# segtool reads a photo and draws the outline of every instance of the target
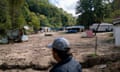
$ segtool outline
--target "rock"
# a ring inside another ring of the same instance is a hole
[[[107,67],[107,65],[101,65],[97,68],[103,69]]]

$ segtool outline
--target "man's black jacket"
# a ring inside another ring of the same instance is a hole
[[[62,61],[54,66],[50,71],[51,72],[82,72],[81,65],[80,66],[79,62],[75,61],[71,56],[66,59],[67,60]]]

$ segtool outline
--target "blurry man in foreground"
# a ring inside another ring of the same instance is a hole
[[[52,48],[52,53],[54,58],[58,63],[49,71],[52,72],[82,72],[81,65],[80,66],[79,62],[75,61],[74,58],[73,58],[71,53],[70,52],[70,45],[67,39],[63,38],[57,38],[57,40],[56,38],[52,44],[47,47]]]

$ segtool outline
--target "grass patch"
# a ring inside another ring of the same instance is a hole
[[[104,41],[106,43],[114,43],[115,39],[112,37]]]
[[[109,37],[113,37],[114,35],[112,31],[110,34],[109,32]]]
[[[94,53],[90,54],[89,53],[88,57],[98,57],[98,55]]]

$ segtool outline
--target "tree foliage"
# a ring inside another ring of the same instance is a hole
[[[120,1],[120,0],[113,0],[112,7],[112,11],[113,11],[111,15],[112,18],[116,18],[120,17],[120,3],[119,5]]]
[[[42,26],[46,26],[54,28],[59,28],[63,26],[66,26],[75,25],[75,21],[76,22],[74,17],[70,14],[66,13],[63,9],[55,7],[54,5],[50,4],[48,0],[0,0],[0,34],[5,34],[7,30],[12,30],[19,29],[23,28],[24,25],[28,25],[34,27],[32,28],[39,29],[41,25]]]
[[[8,4],[7,0],[3,0],[3,1],[0,0],[0,35],[4,35],[8,28],[9,30],[11,27],[11,22],[10,17],[8,11],[9,7],[8,9]]]
[[[120,9],[120,0],[113,0],[112,6],[113,8],[113,10],[117,10]]]
[[[21,7],[23,6],[24,2],[24,0],[8,0],[9,4],[9,9],[11,21],[12,27],[12,29],[17,29],[22,28],[25,21],[24,22],[24,18],[23,15],[21,11]]]
[[[34,27],[32,28],[39,29],[40,27],[40,22],[38,18],[34,12],[31,12],[30,17],[31,17],[31,21],[30,25]]]
[[[79,0],[78,5],[76,9],[76,13],[80,13],[82,14],[78,17],[77,22],[79,24],[85,25],[86,28],[90,28],[88,27],[94,23],[94,22],[98,22],[99,23],[103,21],[104,21],[105,16],[106,17],[109,17],[110,13],[109,13],[111,10],[111,6],[108,4],[109,0]]]
[[[75,25],[75,20],[72,16],[72,15],[69,14],[64,11],[63,10],[56,7],[49,3],[48,0],[27,0],[27,2],[29,6],[30,11],[35,12],[35,13],[41,15],[39,17],[41,18],[40,21],[41,24],[42,22],[41,26],[45,26],[54,27],[58,28],[64,26]],[[41,21],[44,20],[46,21]]]

